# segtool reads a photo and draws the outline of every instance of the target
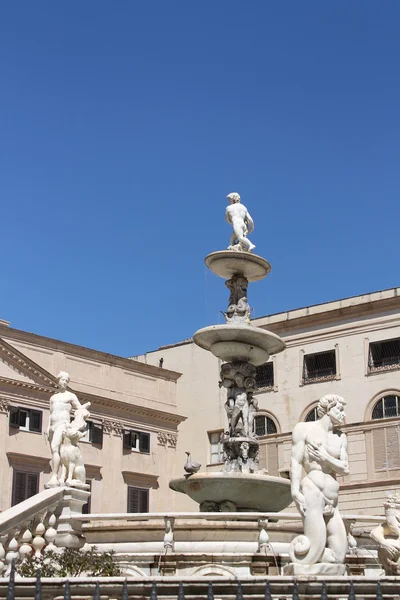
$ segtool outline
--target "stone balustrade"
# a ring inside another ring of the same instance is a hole
[[[56,549],[56,547],[82,547],[86,540],[82,534],[82,519],[76,522],[74,517],[81,516],[82,507],[87,501],[90,492],[66,487],[55,487],[41,492],[1,513],[0,518],[0,576],[7,576],[11,569],[12,560],[23,559],[34,552],[36,556],[40,556],[43,552]]]

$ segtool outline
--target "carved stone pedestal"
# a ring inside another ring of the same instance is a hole
[[[55,539],[55,544],[57,547],[80,548],[85,544],[86,540],[82,533],[82,523],[74,519],[74,515],[82,514],[82,507],[89,500],[90,492],[84,490],[73,488],[65,488],[64,498],[59,505],[61,512],[58,520],[57,535]]]
[[[318,563],[310,565],[294,563],[289,563],[283,567],[283,575],[298,576],[298,575],[323,576],[342,576],[346,575],[346,565],[342,564],[328,563]]]

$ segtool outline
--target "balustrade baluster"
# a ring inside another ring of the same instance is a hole
[[[97,580],[96,584],[93,597],[93,600],[100,600],[100,586],[98,581]]]
[[[5,568],[5,558],[6,554],[4,546],[2,542],[0,542],[0,578],[3,574],[3,572]]]
[[[121,600],[129,600],[128,595],[128,593],[127,580],[125,579],[123,586]]]
[[[8,550],[5,558],[6,558],[7,567],[6,576],[8,576],[11,571],[12,565],[14,560],[19,557],[18,549],[19,545],[15,535],[13,536],[8,545]]]
[[[34,532],[35,536],[32,542],[32,545],[35,551],[35,556],[39,557],[41,556],[41,552],[43,548],[45,545],[45,540],[43,536],[43,533],[44,535],[46,529],[43,523],[40,521],[36,527]]]
[[[184,600],[185,598],[183,586],[183,583],[181,582],[179,583],[178,592],[178,600]]]
[[[71,600],[71,598],[70,583],[68,579],[67,579],[65,583],[64,596],[64,600]]]
[[[270,587],[270,582],[268,581],[267,580],[266,585],[264,599],[265,600],[272,600],[271,592]]]
[[[45,552],[50,550],[54,551],[56,548],[54,541],[57,535],[57,532],[55,528],[55,525],[57,521],[57,518],[54,513],[51,513],[49,517],[47,522],[48,526],[45,532],[44,537],[46,541],[46,545]]]
[[[24,532],[21,539],[22,543],[20,547],[19,548],[19,555],[22,561],[26,560],[27,557],[32,553],[33,549],[31,544],[32,538],[33,537],[31,532],[29,528],[27,528]]]

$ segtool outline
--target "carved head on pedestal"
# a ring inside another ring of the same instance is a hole
[[[227,198],[231,204],[239,203],[241,199],[239,194],[235,192],[233,192],[229,194],[228,193]]]
[[[64,371],[60,371],[56,378],[58,383],[59,388],[61,391],[65,391],[70,381],[70,377],[68,373]]]

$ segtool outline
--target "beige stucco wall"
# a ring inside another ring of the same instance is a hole
[[[61,370],[67,370],[71,375],[70,389],[76,393],[81,402],[91,401],[91,420],[103,424],[103,446],[85,442],[80,443],[88,477],[92,483],[91,512],[127,512],[127,485],[149,489],[149,510],[154,511],[165,510],[169,480],[175,475],[177,427],[184,418],[178,413],[176,399],[176,390],[179,373],[141,364],[136,362],[10,329],[0,325],[0,482],[0,506],[2,510],[11,505],[13,470],[40,472],[40,490],[50,477],[49,461],[51,454],[44,435],[49,420],[49,398],[56,390],[52,379]],[[42,433],[29,432],[9,427],[9,410],[11,406],[41,410],[43,414]],[[123,449],[122,433],[125,428],[150,433],[150,454]],[[171,497],[170,507],[174,509],[175,497]]]
[[[371,425],[382,427],[388,422],[370,422],[372,408],[376,401],[385,391],[400,392],[400,369],[368,374],[368,343],[400,337],[400,289],[396,289],[257,319],[253,323],[271,330],[285,339],[287,349],[274,358],[275,390],[257,394],[260,411],[273,417],[278,427],[278,449],[279,469],[288,470],[290,466],[291,439],[290,434],[294,426],[322,396],[328,393],[336,393],[346,398],[346,430],[349,440],[350,475],[343,479],[342,505],[351,509],[355,502],[354,497],[360,493],[359,512],[376,512],[379,499],[381,514],[383,499],[387,491],[400,486],[400,472],[375,474],[373,467],[374,450],[369,432]],[[224,408],[225,394],[218,387],[220,361],[191,342],[159,349],[140,358],[150,364],[158,364],[161,357],[166,368],[181,370],[182,374],[177,391],[177,409],[188,417],[180,426],[177,454],[184,461],[184,450],[190,449],[195,459],[207,466],[209,459],[208,431],[226,428]],[[303,354],[322,352],[328,350],[336,350],[337,364],[337,376],[334,380],[303,385],[302,378]],[[182,509],[194,508],[191,500],[181,497],[179,505]],[[390,419],[391,424],[398,419]],[[384,480],[391,482],[386,486]],[[219,467],[207,467],[214,470]]]

